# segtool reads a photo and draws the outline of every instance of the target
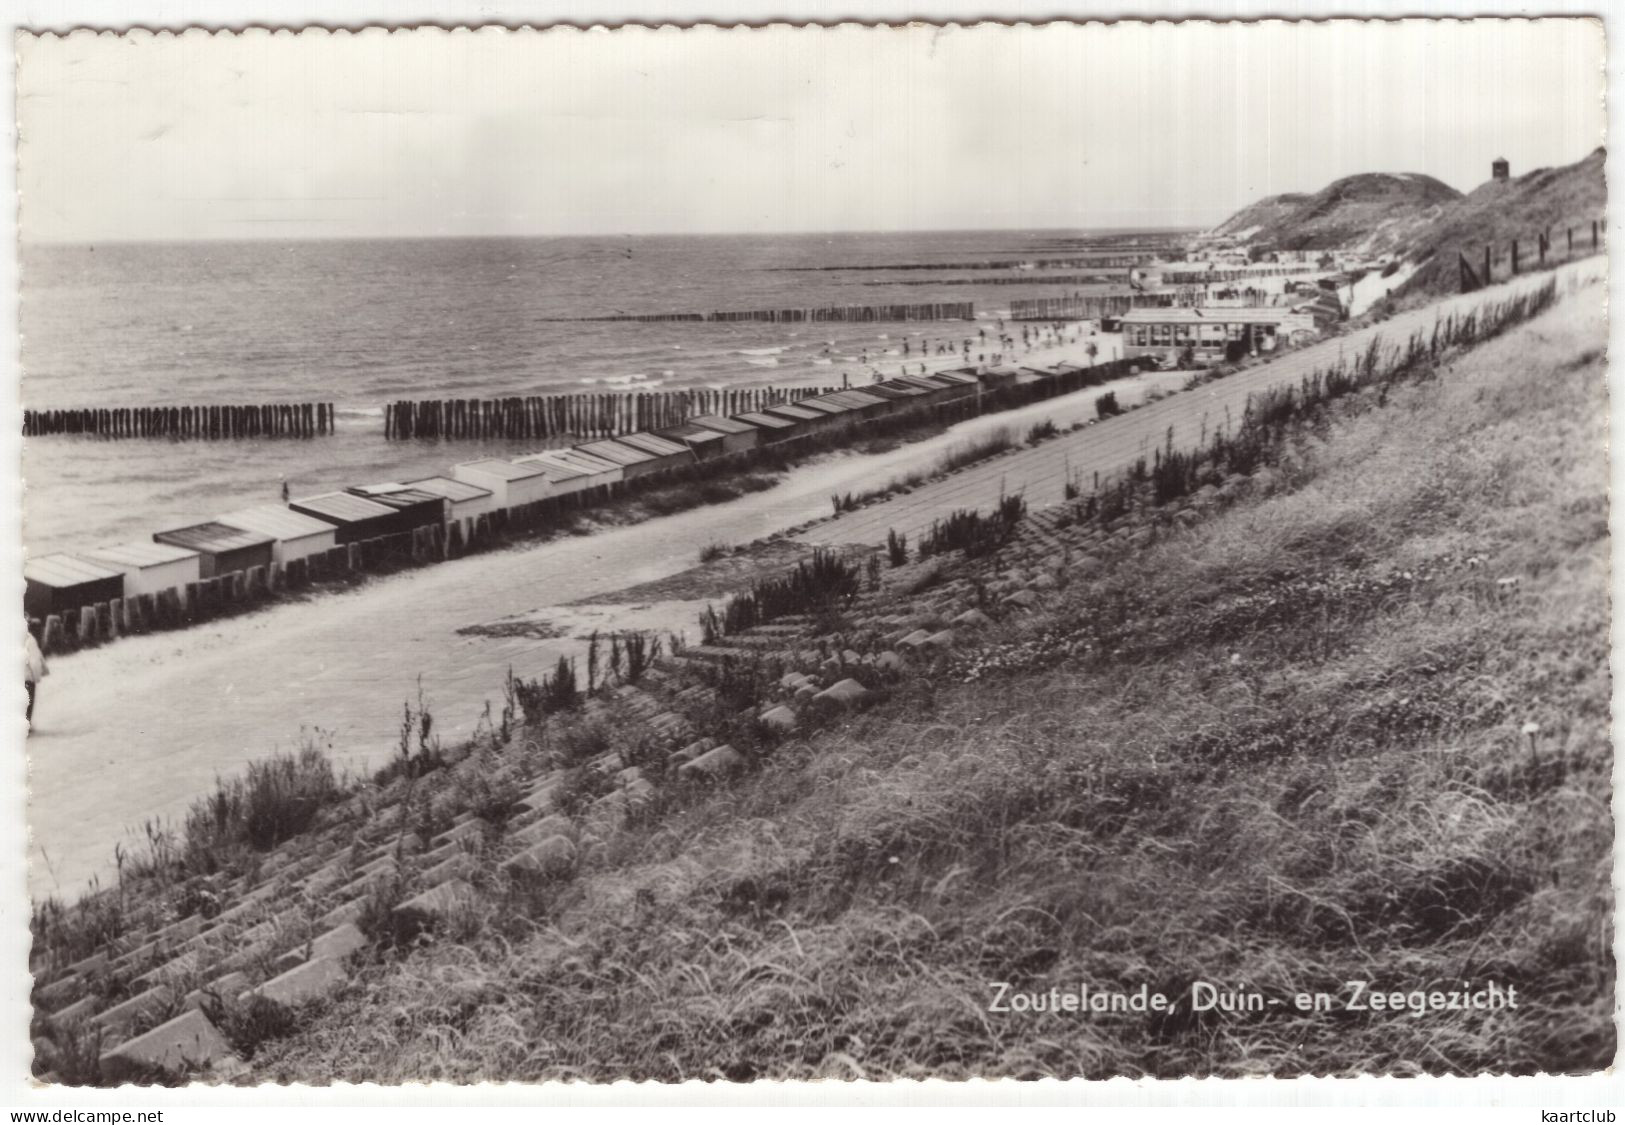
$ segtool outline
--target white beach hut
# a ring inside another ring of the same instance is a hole
[[[538,469],[495,458],[489,458],[453,465],[450,475],[453,479],[475,485],[492,492],[492,510],[518,508],[547,499],[555,494],[548,477]]]
[[[138,541],[79,552],[80,556],[90,561],[123,573],[125,577],[124,596],[130,598],[159,593],[201,581],[201,554],[197,551],[168,544],[146,541]]]

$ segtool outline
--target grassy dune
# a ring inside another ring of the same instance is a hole
[[[1416,382],[1355,394],[1296,434],[1239,499],[1134,551],[1079,558],[1040,611],[996,623],[980,647],[904,684],[880,707],[778,749],[755,773],[709,796],[663,796],[611,835],[575,881],[529,899],[489,896],[433,944],[384,952],[292,1037],[263,1043],[253,1060],[259,1078],[401,1080],[1253,1074],[1577,1071],[1607,1066],[1614,1058],[1610,795],[1607,417],[1602,313],[1592,301],[1570,301]],[[989,1012],[992,985],[1185,992],[1198,979],[1283,1001],[1262,1013],[1048,1014]],[[1517,989],[1518,1009],[1430,1014],[1296,1012],[1296,992],[1339,993],[1350,979],[1408,992],[1497,982]]]

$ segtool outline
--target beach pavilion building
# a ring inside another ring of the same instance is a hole
[[[1272,351],[1288,342],[1295,345],[1311,341],[1318,333],[1314,315],[1284,307],[1204,307],[1134,308],[1123,314],[1122,325],[1125,358],[1152,357],[1175,366],[1188,348],[1196,364],[1207,365],[1248,354]]]

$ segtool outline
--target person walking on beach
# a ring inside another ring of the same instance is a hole
[[[284,477],[281,482],[280,489],[281,500],[285,503],[289,502],[290,496],[289,487]]]
[[[25,631],[25,685],[27,694],[26,719],[31,727],[38,682],[48,674],[48,669],[42,653],[31,631]]]

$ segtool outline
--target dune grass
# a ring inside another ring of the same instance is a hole
[[[481,898],[439,943],[384,952],[323,1014],[255,1056],[260,1079],[361,1080],[807,1078],[1590,1071],[1613,1061],[1606,398],[1602,313],[1574,301],[1415,380],[1353,392],[1293,427],[1228,508],[1188,526],[1160,521],[1146,480],[1119,527],[1154,532],[1145,548],[1114,535],[1038,612],[1004,619],[945,668],[902,682],[882,707],[786,743],[724,791],[679,791],[602,835],[576,881],[525,890],[483,878]],[[1197,979],[1282,1001],[1261,1014],[1072,1015],[990,1012],[996,981],[1034,992],[1075,986],[1184,995]],[[1345,993],[1354,979],[1404,991],[1497,984],[1518,989],[1518,1009],[1409,1015],[1294,1010],[1297,992]]]

